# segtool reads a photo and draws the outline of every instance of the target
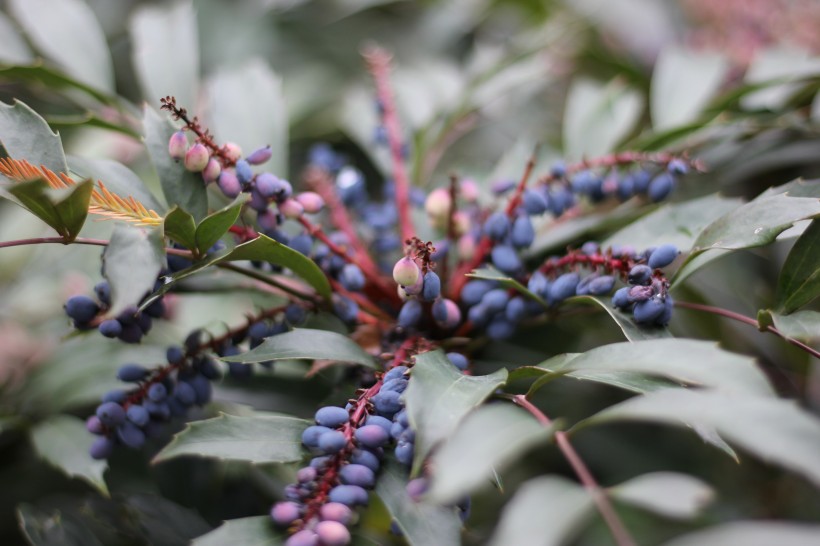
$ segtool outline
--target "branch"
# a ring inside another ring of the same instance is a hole
[[[373,77],[379,102],[383,109],[383,122],[386,129],[393,165],[396,205],[398,210],[400,230],[402,240],[410,239],[415,233],[410,214],[409,191],[409,181],[402,146],[401,129],[389,77],[391,56],[388,52],[377,46],[370,46],[362,54]]]
[[[597,482],[583,461],[570,443],[568,437],[564,431],[556,431],[555,436],[557,445],[592,498],[597,508],[610,530],[616,543],[620,546],[636,546],[636,543],[624,526],[606,494]],[[505,397],[529,412],[545,427],[551,426],[552,421],[523,395],[505,395]]]
[[[0,248],[42,244],[64,244],[62,245],[76,244],[98,246],[108,246],[110,241],[102,239],[80,238],[80,237],[70,240],[63,237],[41,237],[37,238],[32,238],[0,242]],[[164,251],[168,254],[176,255],[188,258],[193,258],[193,254],[188,250],[165,247]]]

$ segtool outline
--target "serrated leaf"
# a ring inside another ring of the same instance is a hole
[[[173,160],[168,152],[168,141],[176,129],[167,118],[157,112],[152,108],[146,105],[143,112],[143,118],[144,142],[150,159],[157,173],[164,196],[169,208],[177,206],[191,214],[197,222],[206,216],[208,211],[208,200],[205,185],[200,174],[191,172],[185,169],[182,161]]]
[[[492,478],[495,471],[500,471],[532,447],[549,439],[553,434],[556,427],[545,428],[524,410],[508,404],[494,404],[478,408],[466,417],[452,434],[432,456],[431,463],[435,470],[428,495],[431,501],[441,504],[455,503]]]
[[[176,457],[189,455],[201,457],[241,461],[245,461],[255,464],[296,462],[302,459],[301,434],[310,422],[290,416],[264,416],[242,417],[223,414],[215,418],[189,423],[183,431],[175,435],[173,440],[154,457],[153,463],[165,461]]]
[[[251,517],[228,520],[214,530],[193,540],[190,546],[223,546],[227,545],[246,546],[277,546],[284,543],[286,536],[280,531],[274,528],[269,516],[255,516]]]
[[[774,392],[765,375],[756,365],[753,359],[720,349],[713,342],[672,338],[611,344],[598,347],[569,360],[554,372],[559,375],[580,371],[636,372],[666,378],[675,382],[690,385],[710,387],[726,391],[753,394],[760,396],[773,396]]]
[[[696,119],[724,81],[729,67],[728,61],[722,54],[697,52],[674,46],[663,48],[656,62],[652,77],[650,103],[654,129],[666,129],[691,122]]]
[[[259,346],[247,352],[235,356],[223,357],[222,360],[232,362],[253,363],[274,360],[307,359],[318,360],[332,360],[342,362],[351,362],[374,368],[376,367],[373,357],[347,336],[329,331],[298,328],[291,331],[266,338]]]
[[[695,517],[714,499],[714,490],[707,484],[701,480],[689,475],[673,472],[654,472],[641,475],[609,489],[608,494],[619,501],[631,504],[669,518],[678,519],[690,519]]]
[[[246,201],[244,193],[236,202],[205,217],[196,227],[195,234],[196,246],[200,253],[205,253],[220,239],[237,220],[242,209],[243,203]]]
[[[103,275],[109,281],[111,288],[111,304],[108,314],[115,316],[128,307],[138,305],[143,298],[152,291],[160,271],[165,263],[165,255],[162,237],[160,230],[139,228],[118,223],[114,229],[110,241],[103,254]]]
[[[522,284],[516,280],[504,274],[492,267],[488,267],[476,270],[466,275],[471,278],[488,280],[498,282],[502,287],[514,290],[528,298],[537,302],[546,308],[550,307],[544,299],[532,292]]]
[[[461,420],[506,381],[507,371],[502,369],[485,376],[467,376],[460,373],[449,361],[442,351],[433,351],[417,355],[411,372],[412,378],[404,395],[407,410],[412,427],[416,432],[414,465],[419,467],[434,446],[452,435]]]
[[[37,49],[62,66],[70,74],[87,84],[105,91],[113,91],[114,85],[113,64],[104,33],[91,8],[80,0],[10,0],[8,7]]]
[[[160,98],[170,95],[176,97],[178,103],[184,107],[191,109],[196,106],[199,71],[199,45],[196,14],[190,1],[181,1],[170,5],[148,6],[142,5],[132,16],[128,26],[132,42],[131,52],[133,64],[145,99],[151,104],[157,104]]]
[[[48,512],[31,505],[23,503],[18,506],[16,514],[20,530],[30,544],[34,546],[104,546],[89,528],[71,514],[64,514],[59,510],[55,509]]]
[[[634,322],[631,316],[613,307],[599,297],[589,296],[575,296],[566,301],[570,303],[575,303],[589,305],[596,305],[602,309],[610,316],[629,341],[636,341],[669,338],[673,336],[666,327],[654,326],[641,326]]]
[[[42,165],[55,172],[67,172],[68,168],[60,137],[57,133],[53,132],[44,119],[28,106],[20,101],[15,101],[12,106],[0,102],[0,140],[7,154],[11,157],[18,160],[26,160],[36,166]]]
[[[820,459],[816,456],[820,449],[820,420],[803,411],[792,401],[738,393],[668,389],[637,397],[611,407],[577,424],[577,429],[596,424],[624,420],[650,421],[678,425],[697,423],[712,427],[731,444],[735,445],[768,462],[785,467],[801,474],[820,487]]]
[[[407,472],[403,466],[390,458],[386,462],[379,476],[375,491],[387,508],[396,523],[402,531],[405,539],[412,546],[426,546],[434,544],[438,546],[456,546],[461,544],[460,535],[461,523],[453,508],[437,505],[424,501],[417,502],[411,499],[406,490],[408,479]]]
[[[538,546],[562,544],[579,531],[592,514],[594,505],[592,499],[582,487],[564,478],[556,476],[541,476],[525,482],[518,490],[515,495],[503,508],[500,520],[489,542],[490,546]]]
[[[784,315],[770,311],[763,311],[768,319],[772,322],[775,328],[788,337],[796,339],[806,343],[812,343],[820,340],[820,312],[807,310],[801,310],[788,315]],[[758,317],[759,323],[762,318],[759,313]]]
[[[194,218],[188,213],[178,206],[174,206],[171,210],[165,217],[163,221],[163,229],[164,235],[181,244],[184,248],[193,250],[197,248],[195,235],[196,229]]]
[[[91,180],[87,180],[65,189],[52,189],[44,179],[38,179],[26,182],[17,183],[7,188],[8,192],[16,198],[24,207],[46,223],[51,227],[68,242],[74,240],[83,226],[88,213],[90,198],[94,187]]]
[[[683,535],[666,542],[661,546],[741,546],[815,546],[820,535],[820,525],[813,525],[805,523],[779,522],[775,521],[737,521],[711,527]]]
[[[261,59],[254,59],[241,65],[217,72],[207,81],[206,92],[209,100],[210,126],[214,133],[220,141],[230,141],[238,143],[246,154],[266,145],[270,145],[273,153],[271,160],[266,164],[266,168],[276,174],[283,176],[287,173],[287,142],[288,120],[286,107],[282,92],[281,78],[277,75]]]
[[[820,221],[814,220],[797,240],[789,253],[781,270],[778,282],[776,300],[776,309],[784,314],[791,313],[815,299],[820,293]]]
[[[105,159],[93,159],[70,155],[68,159],[70,171],[82,177],[103,181],[107,189],[119,196],[125,198],[132,197],[146,208],[161,214],[168,209],[161,205],[139,177],[131,169],[116,161]]]
[[[563,124],[564,149],[566,157],[572,160],[602,155],[613,150],[618,142],[627,135],[637,121],[642,109],[642,99],[640,94],[626,86],[622,81],[616,80],[604,85],[588,80],[581,79],[574,82],[569,89]]]
[[[685,251],[691,247],[700,232],[710,224],[722,216],[742,206],[742,200],[735,198],[727,198],[717,194],[712,195],[680,203],[665,204],[649,214],[635,221],[612,235],[602,242],[601,246],[605,248],[615,245],[627,245],[640,250],[664,244],[672,244]]]
[[[68,476],[80,478],[107,495],[108,490],[103,476],[108,466],[106,461],[92,459],[89,454],[89,449],[96,438],[88,433],[82,420],[66,415],[56,415],[35,425],[31,430],[31,438],[35,449],[41,458]]]

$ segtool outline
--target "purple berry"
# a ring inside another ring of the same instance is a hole
[[[320,517],[323,521],[334,521],[346,525],[351,521],[353,514],[352,510],[347,506],[343,504],[335,502],[329,502],[321,506],[319,513]]]
[[[140,427],[147,425],[150,419],[150,415],[143,405],[133,404],[128,407],[126,414],[129,421]]]
[[[205,167],[202,171],[202,178],[206,183],[210,183],[216,181],[219,177],[222,171],[221,165],[217,159],[212,157],[208,161]]]
[[[362,446],[370,448],[375,448],[382,447],[389,439],[389,433],[382,427],[375,424],[366,425],[357,429],[354,434],[357,441]]]
[[[427,478],[421,477],[409,481],[406,486],[406,490],[408,494],[413,501],[418,502],[424,494],[429,488],[429,481]]]
[[[369,415],[364,423],[367,425],[375,425],[384,428],[385,432],[389,433],[392,422],[384,417],[376,415]]]
[[[535,232],[531,221],[528,216],[520,216],[515,219],[512,227],[511,238],[511,242],[514,247],[521,249],[529,247],[533,242],[535,238]]]
[[[648,266],[653,269],[666,267],[673,262],[679,253],[676,246],[669,244],[664,244],[654,250],[650,255],[648,261]]]
[[[87,296],[83,295],[77,295],[69,298],[66,302],[64,306],[65,311],[68,316],[75,321],[81,323],[86,323],[92,321],[100,311],[100,307],[94,300]]]
[[[263,147],[256,150],[250,154],[245,158],[247,162],[251,165],[259,165],[264,163],[268,161],[272,156],[272,150],[270,145]]]
[[[86,429],[93,434],[97,435],[101,435],[105,432],[103,424],[100,420],[96,415],[92,415],[86,419]]]
[[[628,283],[634,285],[646,285],[651,282],[652,272],[652,268],[644,264],[638,264],[631,268],[628,274]]]
[[[375,455],[372,451],[365,449],[357,448],[352,452],[350,459],[350,463],[363,465],[371,469],[374,473],[378,471],[380,467],[380,461],[377,455]]]
[[[317,546],[320,544],[318,535],[312,530],[308,529],[304,529],[297,532],[292,535],[285,541],[284,546]]]
[[[161,383],[154,383],[148,388],[147,395],[150,400],[156,402],[160,402],[166,399],[168,392],[166,387]]]
[[[178,382],[174,389],[173,397],[184,406],[192,406],[196,401],[196,392],[190,384],[185,382]]]
[[[122,333],[122,325],[118,320],[114,319],[109,319],[100,323],[98,329],[101,334],[106,337],[111,338],[115,338],[119,337]]]
[[[397,322],[400,327],[407,329],[415,327],[420,320],[423,312],[422,304],[418,300],[412,299],[404,303],[398,315]]]
[[[433,301],[441,294],[441,282],[439,277],[434,271],[429,271],[423,275],[423,287],[421,293],[421,298],[426,301]]]
[[[231,198],[237,197],[242,191],[242,186],[234,171],[227,170],[221,173],[217,179],[217,185],[225,196]]]
[[[373,471],[366,466],[357,464],[348,464],[341,468],[339,475],[340,479],[343,484],[355,485],[366,488],[372,488],[375,484],[375,475]]]
[[[328,497],[331,502],[338,502],[347,506],[366,505],[368,502],[368,492],[363,488],[356,485],[338,485],[330,490]]]
[[[520,271],[523,265],[515,250],[512,246],[500,244],[495,246],[491,252],[491,258],[493,265],[500,271],[512,275]]]
[[[168,148],[168,152],[171,158],[178,161],[184,158],[188,147],[188,143],[186,135],[184,131],[175,131],[169,139]]]
[[[246,160],[241,159],[236,161],[235,168],[236,176],[241,184],[244,186],[250,183],[253,178],[253,172],[250,166]]]
[[[344,434],[340,431],[334,430],[330,430],[321,434],[318,439],[318,446],[320,450],[327,454],[334,454],[339,452],[348,444]]]
[[[407,466],[412,466],[414,451],[414,444],[411,442],[403,441],[399,441],[396,447],[394,452],[397,460],[401,463]]]
[[[324,546],[345,546],[349,544],[351,540],[351,536],[349,531],[344,524],[334,521],[321,521],[316,525],[315,530],[320,542]]]
[[[336,428],[348,422],[350,418],[348,411],[343,408],[336,406],[326,406],[319,409],[315,414],[315,420],[318,425],[330,428]]]
[[[129,421],[125,421],[121,425],[117,427],[117,435],[121,443],[133,449],[138,449],[144,445],[146,438],[144,432],[135,424]]]
[[[578,274],[573,272],[574,273],[565,273],[558,277],[551,285],[549,291],[549,298],[552,303],[556,304],[574,295],[575,295],[577,286],[580,281],[580,277]]]
[[[434,320],[438,326],[444,329],[452,329],[459,325],[461,321],[461,312],[456,303],[449,299],[443,298],[439,298],[433,303],[432,310],[432,315]]]
[[[115,402],[105,402],[96,409],[96,415],[105,427],[115,427],[122,423],[126,417],[125,409],[119,404]]]
[[[324,199],[317,193],[307,191],[309,192],[301,192],[294,198],[303,206],[304,212],[312,214],[320,212],[324,208],[325,204]]]
[[[288,527],[301,516],[301,507],[296,502],[290,501],[283,501],[275,504],[272,506],[270,513],[271,518],[275,524],[281,527]]]
[[[89,451],[92,458],[98,460],[107,459],[113,452],[115,441],[111,438],[103,436],[96,439],[92,444]]]

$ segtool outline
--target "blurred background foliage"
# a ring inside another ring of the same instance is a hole
[[[310,144],[327,141],[367,173],[371,189],[377,192],[388,172],[388,160],[374,144],[373,88],[360,54],[370,41],[394,53],[394,85],[407,135],[414,183],[425,188],[444,184],[450,172],[475,179],[485,188],[495,180],[518,177],[534,144],[540,143],[538,168],[544,173],[556,159],[576,160],[620,149],[680,149],[702,159],[709,172],[684,184],[674,199],[680,201],[720,191],[726,196],[752,198],[770,186],[820,174],[820,37],[820,4],[814,1],[492,0],[417,1],[363,0],[196,0],[192,2],[80,0],[5,0],[0,11],[0,101],[23,100],[59,130],[73,171],[102,178],[128,176],[113,160],[133,171],[151,188],[158,188],[140,137],[143,101],[156,110],[161,96],[171,95],[206,122],[220,140],[235,140],[248,149],[267,142],[274,146],[277,171],[297,181]],[[141,347],[124,347],[97,336],[72,336],[61,306],[68,295],[87,292],[100,278],[99,250],[92,247],[34,246],[0,250],[0,543],[21,543],[20,524],[30,539],[43,544],[180,544],[229,518],[265,513],[294,470],[187,460],[151,466],[148,453],[117,453],[106,478],[112,497],[104,498],[80,481],[66,478],[38,457],[30,430],[60,414],[86,416],[101,394],[115,385],[115,369],[124,361],[151,364],[193,327],[223,328],[262,303],[256,293],[239,289],[226,294],[218,274],[188,287],[194,293],[173,299],[174,320],[153,331]],[[820,519],[820,495],[806,483],[749,458],[741,466],[692,437],[660,427],[616,425],[581,434],[577,445],[602,483],[611,484],[650,470],[679,470],[703,478],[718,490],[717,499],[696,522],[673,522],[622,506],[626,524],[649,545],[694,526],[741,518]],[[773,246],[729,255],[693,275],[678,289],[682,298],[723,306],[750,316],[772,304],[778,271],[794,239],[787,233]],[[725,348],[757,356],[782,392],[820,409],[820,374],[804,353],[746,326],[680,310],[671,328],[680,336],[719,340]],[[303,379],[304,368],[295,362],[240,388],[226,380],[203,415],[264,409],[310,415],[319,402],[344,399],[354,389],[340,371]],[[503,365],[534,364],[560,352],[579,352],[621,338],[604,314],[565,316],[534,336],[527,331],[510,341],[487,346],[481,355],[481,373]],[[627,203],[614,210],[542,228],[536,245],[544,255],[593,238],[601,239],[635,217]],[[539,403],[573,420],[621,399],[621,392],[581,382],[557,382],[539,392]],[[46,225],[6,200],[0,203],[0,240],[48,235]],[[480,544],[495,523],[504,495],[488,487],[477,500],[465,541]],[[508,491],[536,471],[571,474],[555,453],[543,450],[502,477]],[[389,519],[378,504],[364,516],[361,543],[383,543]],[[579,536],[577,544],[600,545],[609,540],[605,527],[597,523]],[[89,221],[82,235],[106,238],[113,224]]]

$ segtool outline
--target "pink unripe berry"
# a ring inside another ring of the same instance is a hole
[[[341,523],[334,521],[321,521],[315,526],[315,531],[318,536],[320,541],[323,546],[345,546],[350,543],[351,538],[349,530]]]
[[[312,530],[308,529],[304,529],[297,532],[290,536],[284,544],[286,546],[319,546],[319,536]]]
[[[417,282],[412,285],[402,287],[407,295],[412,296],[419,295],[422,291],[424,283],[423,280],[423,276],[419,275]]]
[[[241,185],[236,175],[233,170],[225,170],[218,176],[217,184],[224,195],[230,198],[235,198],[241,193],[242,189]]]
[[[445,329],[451,329],[456,327],[461,321],[461,312],[456,303],[449,299],[439,298],[434,303],[432,307],[432,314],[434,319],[438,326]]]
[[[178,161],[184,158],[188,147],[187,137],[184,131],[176,131],[169,139],[168,148],[169,156]]]
[[[396,283],[402,286],[413,286],[420,280],[420,270],[414,261],[408,257],[404,257],[396,263],[393,269],[393,277]]]
[[[297,219],[304,213],[304,208],[301,203],[294,199],[287,199],[278,205],[279,210],[286,218],[291,219]]]
[[[201,172],[207,166],[209,159],[209,153],[207,148],[201,143],[196,143],[187,150],[184,159],[184,165],[186,169],[192,172]]]
[[[272,156],[272,150],[269,145],[262,148],[256,150],[246,157],[247,162],[252,165],[260,165],[268,161]]]
[[[290,501],[283,501],[275,504],[271,510],[270,515],[275,524],[282,527],[286,527],[290,525],[301,516],[301,508],[297,503]]]
[[[242,152],[241,148],[238,144],[231,142],[227,142],[222,149],[227,159],[232,162],[236,161],[242,157]]]
[[[469,203],[473,203],[477,201],[479,197],[479,190],[477,184],[471,179],[466,179],[461,182],[459,188],[459,194],[462,199]]]
[[[323,199],[318,193],[306,191],[308,192],[302,192],[296,196],[296,200],[304,206],[304,211],[308,213],[317,213],[321,211],[325,204]]]
[[[217,159],[211,157],[208,162],[202,173],[203,180],[207,183],[213,182],[220,176],[221,172],[221,165]]]
[[[339,522],[339,523],[347,525],[352,520],[353,512],[350,507],[341,503],[334,502],[330,502],[321,506],[319,513],[322,520]]]
[[[470,233],[462,236],[458,239],[457,246],[459,259],[464,260],[471,260],[475,254],[476,246],[475,238]]]
[[[437,188],[429,194],[425,202],[425,209],[434,221],[439,221],[443,219],[448,215],[451,208],[451,200],[449,191],[443,188]]]

